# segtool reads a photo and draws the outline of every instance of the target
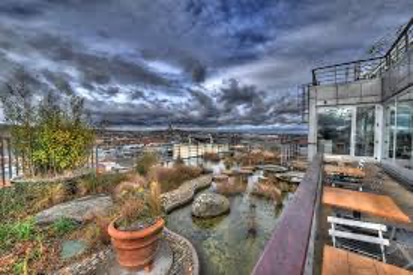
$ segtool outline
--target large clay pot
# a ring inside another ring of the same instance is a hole
[[[149,268],[155,256],[164,225],[164,221],[161,217],[152,225],[144,229],[133,231],[122,231],[115,228],[114,224],[116,220],[113,221],[108,227],[108,233],[111,237],[112,244],[116,251],[118,263],[122,266],[129,268]]]

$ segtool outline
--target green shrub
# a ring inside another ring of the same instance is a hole
[[[25,271],[26,264],[25,260],[23,260],[16,262],[13,266],[13,273],[16,275],[21,275],[26,273],[24,273]]]
[[[11,126],[10,132],[15,153],[21,156],[25,156],[23,167],[24,174],[32,177],[45,174],[57,174],[81,168],[87,163],[91,147],[94,142],[94,131],[88,123],[84,105],[84,100],[71,90],[69,86],[60,86],[58,91],[51,91],[43,96],[40,101],[35,100],[41,94],[24,84],[30,76],[22,70],[15,75],[15,79],[11,80],[6,89],[0,96],[5,119]],[[57,95],[61,100],[57,101]]]
[[[13,225],[12,232],[16,239],[20,241],[30,240],[33,239],[36,232],[34,219],[30,218],[29,219],[17,222]]]
[[[3,223],[1,224],[0,225],[0,241],[4,242],[8,242],[9,239],[13,233],[12,232],[12,226],[11,224]]]
[[[74,230],[78,227],[77,223],[70,219],[63,217],[53,222],[52,227],[53,231],[56,235],[60,236],[73,231]]]
[[[136,167],[136,171],[140,174],[144,176],[146,176],[152,167],[158,163],[158,158],[156,154],[154,153],[146,152],[137,160]]]

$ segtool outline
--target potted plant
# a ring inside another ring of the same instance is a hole
[[[151,182],[149,187],[135,186],[127,186],[122,190],[118,200],[122,202],[120,209],[119,216],[111,222],[108,228],[108,234],[110,235],[112,244],[117,254],[118,263],[122,266],[129,268],[144,268],[149,270],[156,253],[164,225],[164,221],[162,217],[162,210],[160,198],[160,189],[157,182]]]

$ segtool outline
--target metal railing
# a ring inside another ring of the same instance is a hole
[[[370,59],[361,60],[328,66],[317,68],[312,70],[312,85],[323,85],[343,83],[353,82],[355,81],[375,78],[382,74],[383,70],[385,67],[385,60],[384,56]]]
[[[277,225],[261,256],[255,266],[252,274],[271,275],[280,274],[291,275],[295,275],[312,273],[314,260],[315,248],[315,241],[317,233],[320,201],[322,185],[323,159],[321,154],[317,154],[314,158],[293,197],[284,210],[278,221]]]
[[[406,59],[407,53],[412,51],[412,28],[413,20],[411,19],[400,33],[390,48],[384,56],[377,57],[369,59],[360,60],[327,66],[316,68],[312,70],[312,85],[325,85],[345,83],[357,81],[359,80],[370,79],[383,76],[381,75],[395,65],[399,64],[401,60]]]

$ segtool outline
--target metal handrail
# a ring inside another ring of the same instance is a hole
[[[406,55],[412,48],[412,29],[413,19],[411,19],[404,28],[385,55],[383,56],[367,59],[363,59],[354,61],[314,68],[312,71],[312,85],[325,85],[343,83],[358,81],[358,80],[371,79],[380,76],[392,66],[397,63],[402,59],[404,59]]]
[[[313,262],[313,258],[315,250],[315,236],[317,228],[317,220],[319,216],[319,205],[322,186],[323,159],[321,154],[317,154],[311,162],[305,175],[294,195],[285,208],[274,230],[271,238],[268,242],[261,256],[255,266],[252,274],[271,275],[279,274],[292,275],[297,275],[312,272]]]

